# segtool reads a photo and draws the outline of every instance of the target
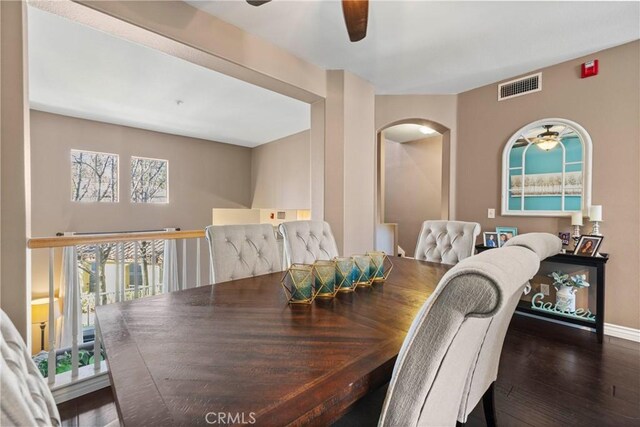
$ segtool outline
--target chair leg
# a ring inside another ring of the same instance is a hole
[[[495,411],[495,402],[494,391],[495,381],[489,387],[483,396],[483,407],[485,415],[486,423],[487,427],[496,427],[496,421],[497,419]]]

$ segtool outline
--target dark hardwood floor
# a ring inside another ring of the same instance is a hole
[[[499,426],[640,426],[640,344],[606,336],[602,345],[597,343],[595,334],[515,314],[505,340],[496,389],[496,406]],[[103,426],[117,417],[110,387],[78,399],[58,405],[64,426]],[[485,426],[481,403],[474,411],[466,425],[471,427]]]

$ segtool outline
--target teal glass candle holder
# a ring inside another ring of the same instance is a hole
[[[300,264],[292,264],[286,272],[281,282],[281,284],[285,292],[289,304],[311,304],[316,297],[316,293],[313,288],[314,278],[312,265]]]
[[[381,283],[385,281],[393,267],[393,265],[388,256],[384,252],[380,251],[373,251],[367,253],[371,258],[371,266],[370,264],[371,271],[370,273],[372,281],[377,283]]]
[[[336,257],[334,259],[336,267],[335,271],[336,273],[336,285],[339,292],[353,292],[355,288],[353,281],[354,260],[350,257]]]
[[[371,257],[368,255],[355,255],[353,258],[354,262],[353,277],[355,287],[366,287],[371,286],[372,282],[370,275],[370,271]]]
[[[327,261],[321,260],[315,262],[313,267],[314,269],[314,284],[317,298],[330,298],[335,296],[336,292],[336,267],[334,261]]]

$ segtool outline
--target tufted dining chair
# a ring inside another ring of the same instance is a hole
[[[419,234],[414,257],[419,260],[449,264],[455,264],[464,259],[474,254],[476,237],[480,234],[481,229],[479,223],[456,221],[434,220],[436,221],[425,221]]]
[[[518,300],[525,286],[538,270],[540,261],[537,255],[527,248],[514,246],[485,252],[463,260],[446,273],[432,294],[419,311],[410,328],[396,361],[379,420],[379,426],[411,425],[416,426],[452,426],[456,424],[463,404],[472,404],[476,394],[483,395],[480,378],[492,378],[496,372],[485,370],[496,368],[502,349],[502,341]]]
[[[0,407],[0,426],[61,426],[61,420],[55,402],[47,384],[29,355],[26,344],[5,312],[0,309],[0,324],[1,336],[0,349],[1,353],[0,374],[0,388],[1,392]]]
[[[467,380],[467,386],[468,392],[466,398],[462,400],[458,416],[458,425],[465,425],[469,415],[482,398],[487,425],[495,426],[494,387],[497,376],[501,349],[504,341],[508,325],[520,298],[520,293],[516,293],[503,304],[489,328],[479,353],[474,367],[469,373]],[[558,237],[548,233],[528,233],[510,239],[499,251],[505,250],[509,247],[515,247],[524,248],[530,251],[541,261],[548,257],[559,253],[562,247],[562,242]]]
[[[287,267],[294,263],[311,264],[318,260],[330,260],[339,255],[334,237],[329,224],[323,221],[306,221],[297,221],[285,222],[280,225],[279,229],[284,238],[285,257]]]
[[[207,226],[205,230],[205,235],[209,244],[213,283],[218,283],[238,279],[282,271],[282,263],[273,226],[269,224],[246,224],[238,225]]]

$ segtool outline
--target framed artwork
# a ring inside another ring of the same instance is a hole
[[[498,247],[502,247],[504,243],[505,243],[509,240],[514,237],[518,235],[517,227],[496,227],[496,231],[498,238]]]
[[[586,235],[580,236],[580,238],[573,253],[576,255],[586,256],[590,256],[592,257],[597,255],[599,246],[600,246],[604,236]]]
[[[498,236],[496,232],[485,232],[483,233],[484,241],[484,246],[491,248],[497,248],[498,246]]]

